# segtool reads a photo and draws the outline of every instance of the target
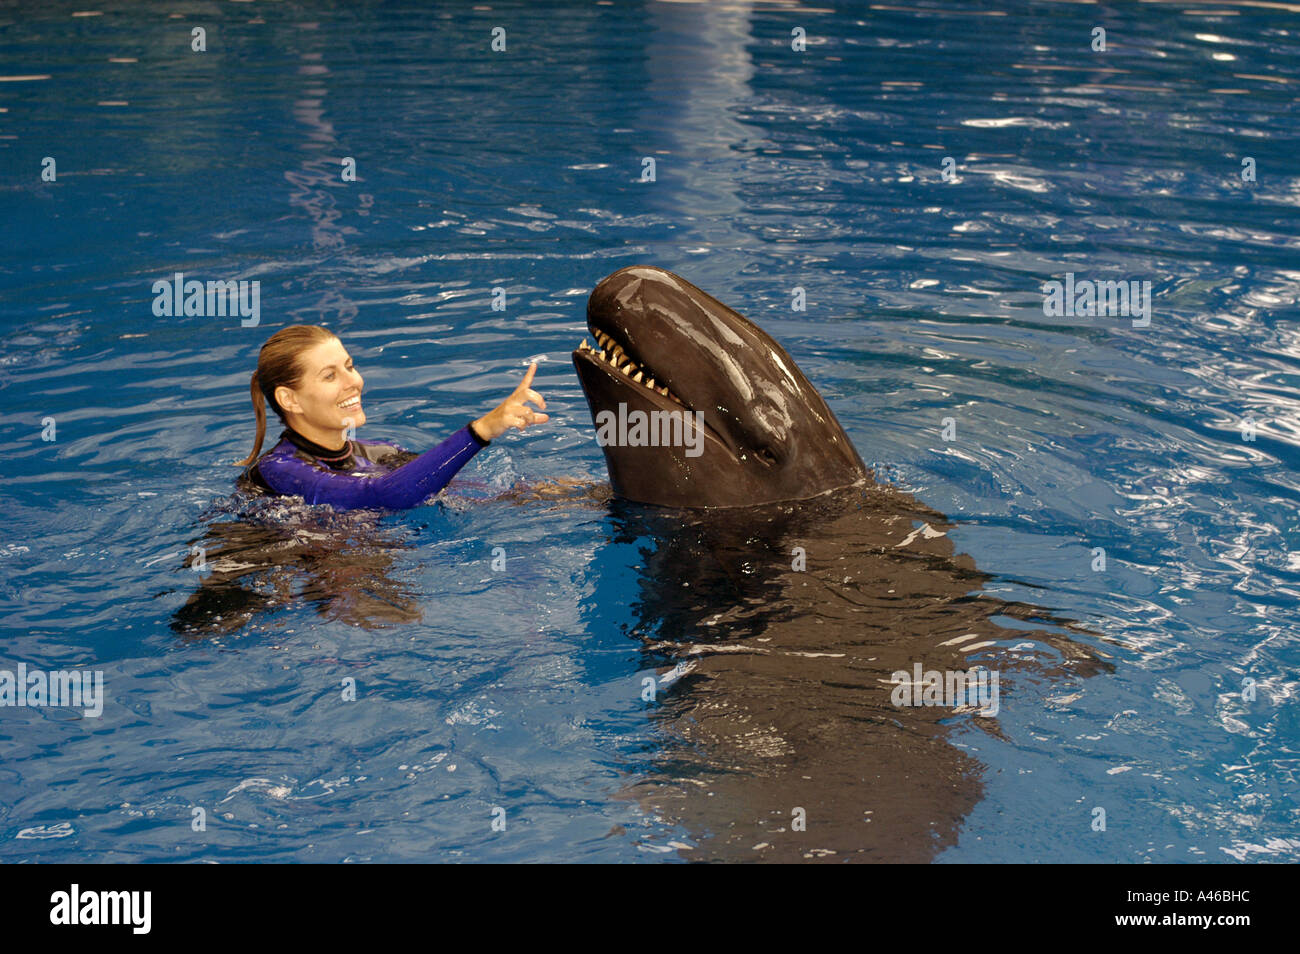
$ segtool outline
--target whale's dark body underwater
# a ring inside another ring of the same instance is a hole
[[[616,539],[641,547],[640,595],[623,627],[641,640],[649,663],[669,672],[652,714],[664,742],[649,774],[631,783],[628,791],[658,816],[687,830],[693,847],[681,855],[696,860],[926,861],[957,842],[965,816],[982,796],[982,764],[951,743],[949,735],[970,720],[996,736],[998,720],[938,706],[896,706],[893,677],[897,671],[967,672],[978,664],[1000,673],[1000,706],[1041,704],[1028,692],[1021,703],[1017,671],[1073,680],[1110,667],[1102,652],[1065,634],[1077,628],[1041,609],[979,593],[989,577],[953,549],[946,517],[894,488],[876,484],[828,406],[787,353],[754,324],[674,273],[634,265],[600,281],[589,299],[588,324],[599,350],[583,345],[572,355],[594,419],[624,401],[629,409],[701,412],[707,429],[703,453],[692,457],[681,447],[603,446],[614,492]],[[622,583],[610,583],[610,602],[620,602]]]

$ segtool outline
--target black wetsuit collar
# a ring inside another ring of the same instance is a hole
[[[353,446],[351,441],[347,441],[344,449],[336,450],[326,448],[306,438],[291,427],[286,427],[281,436],[281,440],[287,440],[297,448],[325,463],[335,466],[344,464],[351,460],[353,453]]]

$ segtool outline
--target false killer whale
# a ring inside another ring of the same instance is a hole
[[[954,548],[949,519],[897,488],[875,482],[832,412],[784,349],[744,317],[668,270],[633,265],[600,281],[589,298],[587,319],[596,347],[582,343],[572,357],[597,427],[622,403],[631,411],[699,413],[703,419],[703,454],[689,456],[689,447],[620,440],[601,441],[613,489],[611,546],[635,546],[639,583],[630,602],[621,573],[599,573],[586,616],[588,632],[623,631],[641,641],[650,721],[662,743],[624,787],[667,832],[647,850],[678,851],[685,859],[724,861],[928,861],[959,840],[966,816],[982,797],[984,765],[951,737],[973,723],[997,740],[1007,706],[1042,706],[1041,691],[1113,668],[1103,651],[1066,633],[1097,635],[1044,609],[981,592],[992,578]],[[922,694],[916,673],[969,677],[979,672],[1001,677],[1001,699],[957,700]]]

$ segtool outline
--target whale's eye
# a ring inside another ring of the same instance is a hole
[[[774,465],[778,462],[776,456],[772,451],[765,447],[761,447],[755,450],[755,456],[760,460],[769,465]]]

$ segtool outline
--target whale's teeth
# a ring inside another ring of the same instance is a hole
[[[633,376],[633,380],[639,383],[642,383],[642,372],[638,370]]]
[[[653,377],[647,377],[645,384],[649,389],[656,390],[655,380]]]

